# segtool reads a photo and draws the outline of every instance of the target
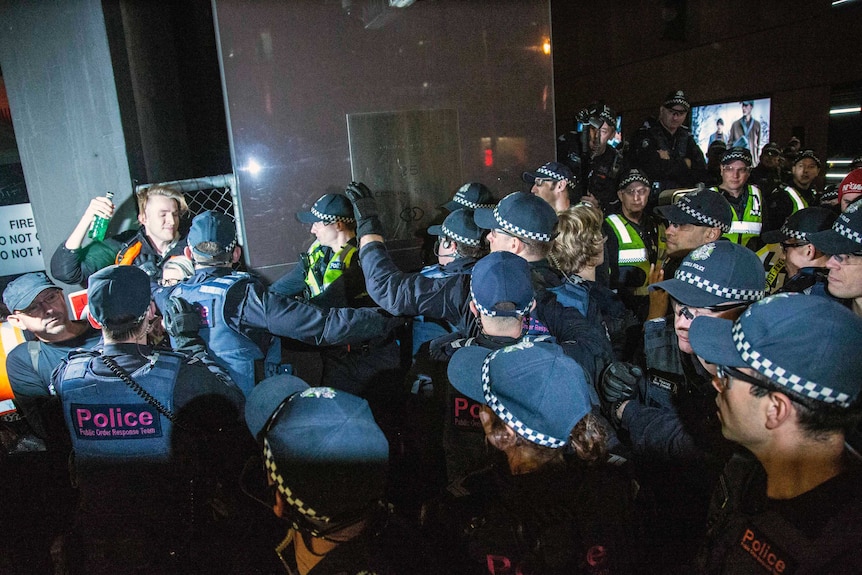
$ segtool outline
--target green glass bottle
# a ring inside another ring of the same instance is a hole
[[[96,241],[103,241],[106,235],[110,219],[98,215],[94,217],[88,236]],[[109,190],[106,194],[107,200],[112,200],[113,196],[113,192]]]

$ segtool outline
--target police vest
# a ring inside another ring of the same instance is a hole
[[[262,350],[249,338],[233,330],[226,321],[224,310],[227,291],[237,283],[251,281],[251,275],[244,273],[236,272],[222,277],[210,277],[202,283],[190,284],[181,283],[171,291],[171,296],[180,297],[199,308],[201,315],[201,323],[199,334],[206,344],[208,351],[216,363],[228,371],[232,379],[247,397],[255,384],[254,362],[264,357]]]
[[[762,196],[758,187],[753,185],[747,185],[748,195],[747,200],[742,218],[740,219],[735,210],[732,209],[733,215],[730,232],[723,234],[724,237],[734,242],[744,246],[753,238],[759,237],[762,227]],[[715,187],[711,190],[721,193],[720,189]]]
[[[76,466],[83,467],[92,464],[167,462],[171,456],[174,424],[154,406],[156,401],[173,413],[173,396],[177,376],[184,359],[180,354],[160,350],[152,361],[128,375],[155,401],[147,401],[143,395],[115,376],[101,376],[93,372],[92,364],[101,360],[97,352],[72,352],[63,371],[58,391],[61,398],[66,423],[74,449]]]
[[[322,274],[317,270],[319,261],[326,255],[327,249],[316,240],[308,250],[308,268],[305,279],[307,288],[306,292],[307,300],[319,295],[329,287],[333,282],[337,280],[350,265],[353,258],[357,251],[356,247],[347,244],[334,254],[328,262]]]
[[[805,199],[797,190],[790,186],[782,186],[789,196],[793,204],[793,208],[791,214],[808,207],[808,203]]]
[[[644,272],[644,280],[642,285],[635,290],[635,295],[648,295],[647,289],[650,267],[649,252],[641,236],[628,220],[619,214],[612,214],[605,219],[614,231],[619,246],[618,263],[619,267],[634,267],[640,269]]]

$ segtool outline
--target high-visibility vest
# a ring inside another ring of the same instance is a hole
[[[744,246],[753,238],[759,237],[762,229],[762,216],[763,204],[761,192],[757,186],[752,185],[748,185],[748,195],[743,215],[741,220],[734,209],[730,232],[723,234],[724,237],[734,242]],[[720,194],[722,192],[717,188],[711,188]]]
[[[326,249],[316,240],[308,250],[308,268],[305,279],[308,299],[318,296],[337,280],[350,265],[357,250],[353,245],[347,244],[334,254],[327,264],[322,277],[318,277],[314,271],[318,261],[325,256]]]
[[[628,220],[619,214],[613,214],[606,217],[606,220],[614,231],[619,248],[618,253],[618,266],[623,267],[635,267],[641,269],[644,273],[644,283],[635,290],[637,295],[647,295],[645,290],[648,283],[650,264],[649,251],[640,235]]]

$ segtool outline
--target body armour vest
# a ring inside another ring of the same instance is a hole
[[[201,283],[189,284],[180,284],[171,292],[171,296],[181,297],[199,309],[201,316],[201,323],[199,334],[204,341],[213,360],[226,370],[246,397],[255,385],[255,375],[254,362],[264,357],[263,351],[250,339],[232,329],[225,320],[224,312],[225,300],[228,289],[240,282],[250,281],[251,276],[244,273],[234,273],[221,277],[210,277]]]
[[[337,280],[350,265],[357,251],[353,245],[347,244],[333,254],[322,271],[318,262],[325,256],[327,250],[316,240],[309,249],[307,258],[308,266],[305,278],[306,290],[306,296],[309,300],[325,291],[333,282]]]
[[[73,445],[76,466],[84,467],[90,464],[140,463],[163,463],[169,461],[172,453],[172,436],[174,425],[168,418],[161,414],[153,402],[149,402],[137,391],[117,377],[96,375],[92,369],[93,362],[101,362],[100,356],[94,352],[73,352],[68,360],[59,389],[66,423]],[[174,389],[178,373],[184,359],[180,354],[162,351],[156,354],[154,360],[128,375],[150,396],[172,413]]]

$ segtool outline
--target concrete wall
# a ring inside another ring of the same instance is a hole
[[[2,0],[0,4],[0,57],[21,160],[47,266],[51,253],[66,238],[93,196],[114,190],[116,203],[123,204],[125,214],[132,214],[130,176],[101,4],[98,0],[82,0],[32,3]]]

